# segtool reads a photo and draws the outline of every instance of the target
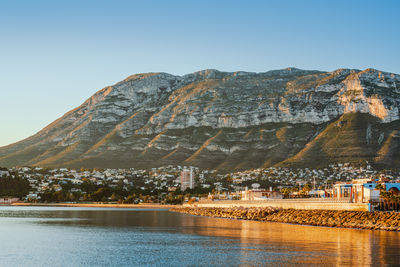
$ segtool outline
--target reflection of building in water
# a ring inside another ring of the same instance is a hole
[[[337,266],[371,266],[372,262],[372,255],[371,232],[354,232],[354,230],[346,230],[347,231],[342,231],[338,234],[334,243],[336,243],[336,247],[337,259],[336,258]],[[351,243],[351,246],[348,245]]]
[[[189,216],[176,216],[175,224],[185,227],[178,227],[183,233],[194,235],[196,241],[196,245],[207,251],[211,249],[217,249],[221,251],[221,255],[216,260],[221,259],[227,250],[230,259],[234,259],[235,266],[298,266],[397,266],[400,261],[400,233],[392,232],[350,229],[308,226],[245,220],[235,220],[205,217]],[[196,236],[221,237],[217,239],[205,239],[201,243]],[[231,265],[219,260],[215,265]]]
[[[184,191],[188,188],[193,189],[194,187],[194,182],[195,178],[194,175],[193,170],[191,167],[190,170],[188,170],[186,169],[181,172],[181,190]]]

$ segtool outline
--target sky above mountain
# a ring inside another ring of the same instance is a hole
[[[398,1],[207,1],[10,1],[0,1],[0,84],[2,99],[0,106],[0,146],[15,142],[33,134],[70,109],[77,106],[96,91],[135,73],[163,71],[174,74],[183,74],[210,68],[226,71],[246,70],[260,72],[294,66],[299,68],[331,71],[341,67],[363,69],[371,67],[385,71],[400,73],[400,51],[398,47],[400,42],[398,13],[400,6]]]

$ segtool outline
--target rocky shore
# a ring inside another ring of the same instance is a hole
[[[377,230],[396,231],[400,231],[400,213],[394,212],[387,212],[347,211],[313,210],[279,209],[270,207],[262,208],[245,208],[241,207],[223,208],[209,208],[187,207],[173,207],[171,211],[184,213],[193,215],[202,216],[225,218],[248,220],[264,221],[297,224],[319,226],[334,227],[351,228]]]

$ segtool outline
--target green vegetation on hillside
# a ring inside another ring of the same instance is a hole
[[[31,189],[29,182],[25,179],[18,177],[14,178],[10,177],[6,177],[4,178],[0,178],[0,197],[16,197],[20,198],[24,197],[28,194]]]

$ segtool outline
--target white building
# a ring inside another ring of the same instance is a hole
[[[194,183],[195,179],[194,175],[193,170],[191,167],[190,170],[184,169],[181,173],[181,180],[180,178],[181,186],[181,190],[184,191],[188,188],[193,189],[194,187]]]
[[[252,201],[262,200],[275,199],[282,199],[283,197],[283,195],[279,192],[274,191],[270,190],[260,189],[253,189],[249,190],[246,190],[241,192],[241,200]]]
[[[7,171],[0,170],[0,177],[4,177],[9,176],[9,172]]]
[[[19,201],[19,198],[0,198],[0,204],[11,204]]]

